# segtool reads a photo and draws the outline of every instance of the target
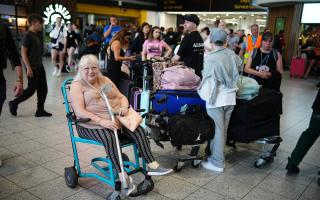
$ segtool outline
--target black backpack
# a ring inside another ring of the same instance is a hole
[[[191,114],[185,114],[187,115],[180,114],[170,117],[168,123],[168,131],[171,142],[173,146],[190,145],[202,144],[208,140],[214,138],[214,122],[206,113],[202,111],[203,112],[198,112]]]

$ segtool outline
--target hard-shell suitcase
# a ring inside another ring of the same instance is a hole
[[[303,76],[305,71],[306,59],[302,58],[292,58],[291,62],[290,71],[290,77],[295,76],[299,77],[300,79]]]
[[[172,90],[158,90],[151,95],[150,99],[152,104],[152,108],[153,112],[158,113],[165,111],[168,116],[171,116],[179,113],[182,107],[186,105],[190,106],[197,105],[202,106],[200,107],[205,108],[205,101],[202,100],[199,96],[197,92],[198,91],[192,91]]]
[[[140,109],[140,101],[142,89],[138,87],[134,87],[131,89],[130,96],[130,104],[135,110]]]

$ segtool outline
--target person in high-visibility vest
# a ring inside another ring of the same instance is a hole
[[[249,52],[252,52],[254,48],[260,48],[261,46],[262,37],[263,36],[259,35],[259,27],[257,24],[253,24],[252,26],[251,24],[251,35],[248,36],[244,38],[244,42],[242,46],[240,51],[239,56],[244,58],[244,64],[246,64],[246,62],[249,56]]]

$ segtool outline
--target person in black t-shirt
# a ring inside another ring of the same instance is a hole
[[[291,155],[288,159],[288,162],[286,167],[288,175],[289,174],[298,174],[300,170],[298,166],[303,159],[304,157],[320,135],[320,128],[319,123],[320,125],[320,89],[318,89],[318,93],[312,107],[313,110],[309,125],[309,126],[301,135]]]
[[[28,18],[29,29],[27,33],[23,36],[22,42],[21,53],[22,59],[26,68],[28,81],[28,87],[23,91],[22,95],[9,102],[9,107],[10,113],[14,116],[18,115],[17,114],[18,105],[22,102],[28,99],[37,91],[37,110],[34,117],[49,117],[53,115],[44,110],[44,105],[47,95],[48,90],[45,70],[42,61],[42,52],[38,50],[43,46],[39,37],[38,32],[42,31],[43,25],[43,18],[39,15],[30,15]]]
[[[273,36],[271,32],[267,32],[262,35],[262,43],[261,48],[255,49],[253,51],[249,57],[245,66],[244,71],[251,76],[261,85],[265,88],[272,89],[279,91],[280,89],[281,82],[283,71],[282,57],[280,53],[272,48],[273,44]]]
[[[201,72],[203,68],[204,45],[204,44],[203,40],[200,34],[197,30],[198,24],[199,26],[200,21],[197,15],[191,14],[185,16],[184,31],[188,33],[183,39],[180,45],[180,47],[177,54],[172,58],[172,62],[174,62],[183,61],[185,65],[189,67],[194,69],[196,74],[201,77],[202,77]]]

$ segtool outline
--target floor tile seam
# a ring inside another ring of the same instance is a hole
[[[265,189],[263,188],[258,186],[258,187],[256,188],[261,189],[265,191],[272,193],[276,195],[278,195],[285,199],[290,200],[296,200],[299,198],[294,199],[289,197],[282,194],[277,193],[273,191],[267,190],[269,189]]]
[[[218,176],[216,176],[211,179],[206,183],[202,185],[198,185],[193,183],[194,182],[189,181],[182,177],[177,176],[174,174],[173,173],[174,177],[175,177],[179,179],[180,180],[193,185],[198,187],[202,187],[210,182],[217,177]]]
[[[16,186],[17,188],[22,189],[17,192],[22,192],[26,190],[26,189],[22,187],[11,181],[11,180],[4,176],[1,177],[3,178],[7,181],[11,183],[11,184]],[[12,194],[6,196],[1,199],[3,199],[15,194],[16,193],[12,193]]]
[[[46,146],[39,149],[33,150],[30,152],[20,154],[22,153],[18,153],[11,151],[12,152],[19,155],[20,156],[21,156],[32,153],[42,150],[48,148],[47,144]],[[41,145],[45,145],[43,144],[41,143]],[[33,142],[38,142],[36,141],[35,141]],[[11,146],[13,146],[12,144]]]
[[[188,195],[184,198],[182,199],[187,199],[187,198],[201,189],[205,189],[205,188],[200,187],[200,188],[197,189],[193,192]],[[211,189],[210,191],[212,192]],[[206,190],[207,190],[208,189],[206,189]]]
[[[296,200],[300,199],[305,191],[310,187],[312,188],[314,187],[311,187],[311,185],[314,179],[318,178],[316,177],[314,177],[311,181],[307,186],[308,187],[304,187],[306,188],[304,189]]]
[[[84,191],[88,191],[88,189],[81,187],[81,185],[78,184],[75,188],[71,188],[73,191],[73,189],[77,189],[77,187],[79,187],[83,188],[79,191],[78,191],[75,193],[69,196],[63,198],[63,200],[67,199],[68,198],[78,194],[79,193],[83,192]],[[89,192],[91,192],[90,190]]]
[[[268,177],[272,174],[270,173],[272,172],[268,173],[268,175],[266,176],[259,182],[251,188],[249,192],[245,195],[244,194],[243,198],[240,199],[243,199],[252,191],[256,188],[260,188],[258,187],[266,178],[267,180],[267,176]]]
[[[27,170],[40,166],[36,164],[39,164],[32,161],[28,160],[30,162],[34,164],[35,164],[35,165],[31,167],[25,168],[21,170],[16,171],[12,173],[7,174],[4,176],[2,177],[6,177],[11,176],[24,171]]]
[[[249,184],[246,182],[242,180],[234,178],[235,177],[227,174],[223,174],[234,181],[238,181],[237,182],[242,184],[246,184],[247,186],[254,187],[257,185],[259,184],[257,184],[253,185]],[[263,180],[267,177],[269,176],[267,175],[266,173],[264,178],[263,176]]]
[[[45,184],[51,181],[61,178],[61,176],[59,176],[54,178],[53,178],[49,180],[44,181],[40,183],[29,188],[25,188],[25,190],[26,190],[33,195],[40,199],[42,198],[40,197],[35,194],[31,192],[31,190],[37,187]],[[83,189],[80,185],[79,188],[80,186],[80,191],[78,192],[83,191],[84,187]],[[67,187],[66,185],[65,187]]]
[[[33,197],[37,199],[41,200],[41,198],[39,198],[33,194],[28,191],[27,189],[23,189],[23,190],[16,193],[14,193],[10,195],[0,199],[3,199],[8,198],[15,195],[19,193],[26,192]]]
[[[9,158],[3,159],[1,160],[4,161],[12,158],[22,156],[18,154],[14,152],[13,152],[5,147],[0,146],[0,148],[3,148],[11,153],[15,155],[15,156]]]
[[[29,154],[25,154],[20,156],[22,156],[22,157],[30,162],[32,162],[36,164],[36,166],[34,167],[40,166],[44,167],[42,165],[52,161],[55,160],[60,159],[64,156],[59,157],[49,161],[43,162],[45,163],[40,163],[36,161],[33,161],[26,157],[24,156]],[[33,166],[32,168],[34,168]]]

